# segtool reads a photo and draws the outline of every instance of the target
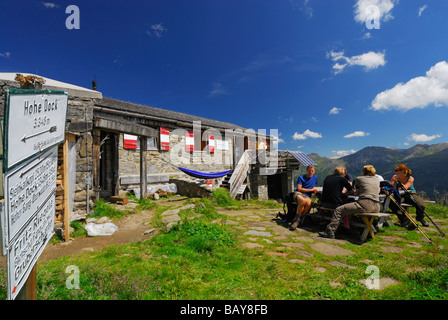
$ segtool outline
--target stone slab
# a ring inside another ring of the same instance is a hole
[[[310,244],[310,248],[325,255],[330,256],[351,255],[356,254],[352,251],[347,249],[342,248],[337,245],[322,242],[318,242],[316,243]]]

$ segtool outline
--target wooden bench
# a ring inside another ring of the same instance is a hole
[[[115,203],[121,203],[122,205],[126,205],[128,203],[128,199],[127,197],[115,196],[111,196],[110,198],[110,202]]]
[[[390,214],[386,213],[372,213],[365,212],[361,213],[355,213],[350,215],[355,216],[359,216],[363,222],[361,223],[352,220],[349,222],[350,226],[363,228],[363,231],[361,237],[361,241],[365,242],[369,234],[373,239],[377,231],[373,225],[375,219],[379,219],[377,226],[381,228],[385,221],[389,226],[393,225],[390,219]],[[327,211],[332,213],[336,209],[321,207],[319,207],[318,214],[320,210]],[[327,215],[319,215],[323,218],[330,221],[332,217]],[[340,224],[343,224],[343,219],[341,219]]]
[[[376,217],[380,219],[383,218],[385,219],[390,218],[390,214],[386,213],[369,213],[365,212],[363,213],[355,213],[355,215],[361,216],[362,219],[365,224],[365,227],[360,240],[364,242],[369,234],[373,239],[375,236],[375,231],[376,231],[373,226],[373,223]]]

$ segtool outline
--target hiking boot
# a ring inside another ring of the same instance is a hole
[[[278,213],[276,216],[276,219],[280,219],[283,223],[287,223],[287,221],[285,217],[286,215],[279,212]]]
[[[400,227],[404,227],[404,228],[408,227],[408,226],[411,222],[406,216],[402,215],[398,215],[398,216],[400,223]]]
[[[326,230],[318,233],[320,237],[328,238],[331,239],[335,239],[335,235],[334,232],[331,231],[327,229]]]
[[[409,223],[409,224],[406,228],[406,229],[411,231],[417,228],[413,223]]]
[[[293,231],[296,230],[296,229],[300,223],[301,218],[299,216],[295,218],[292,223],[290,229],[291,230]]]
[[[421,219],[417,219],[417,221],[421,223],[424,227],[428,227],[429,225],[429,223],[422,217]]]
[[[402,227],[406,228],[411,224],[412,224],[410,220],[406,219],[408,220],[403,221],[400,223],[400,227]]]

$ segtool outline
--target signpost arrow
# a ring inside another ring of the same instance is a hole
[[[7,172],[19,164],[33,157],[36,153],[44,151],[55,145],[63,143],[65,138],[66,119],[68,100],[68,93],[63,91],[45,90],[8,89],[5,91],[4,126],[4,140],[3,172]]]
[[[40,132],[27,136],[28,135],[24,135],[21,141],[26,143],[26,140],[33,137],[43,134],[47,132],[48,132],[52,133],[57,131],[57,126],[53,126],[49,128]]]

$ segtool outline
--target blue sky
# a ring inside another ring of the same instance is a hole
[[[253,129],[278,130],[280,137],[279,149],[297,150],[333,157],[357,151],[367,146],[407,148],[418,143],[448,142],[448,41],[446,37],[448,0],[254,0],[62,1],[0,0],[0,72],[34,73],[49,78],[89,88],[94,77],[103,96],[229,122]],[[67,29],[66,22],[74,24],[73,11],[65,11],[70,4],[79,8],[79,29]]]

